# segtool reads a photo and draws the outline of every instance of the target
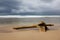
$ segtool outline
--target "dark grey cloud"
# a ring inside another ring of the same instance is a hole
[[[0,0],[0,13],[11,13],[11,10],[14,9],[18,9],[18,2],[17,2],[14,0]]]
[[[60,15],[60,0],[0,0],[0,15],[7,15],[5,14],[12,15],[16,15],[14,14],[19,15],[51,15],[49,14],[54,15],[56,15],[54,14]]]
[[[52,0],[42,0],[41,1],[49,3],[54,1]]]

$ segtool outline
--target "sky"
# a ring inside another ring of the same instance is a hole
[[[0,15],[60,15],[60,0],[0,0]]]

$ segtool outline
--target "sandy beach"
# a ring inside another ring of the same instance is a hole
[[[5,19],[7,18],[0,18],[0,40],[60,40],[60,18],[58,17],[59,18],[55,17],[57,18],[52,17],[50,18],[16,18],[18,19],[12,18],[13,19],[9,18]],[[51,29],[46,32],[40,32],[40,30],[38,30],[38,28],[33,29],[35,28],[30,29],[26,29],[18,30],[12,29],[15,27],[17,27],[29,25],[38,24],[41,20],[45,21],[48,25],[48,23],[53,24],[55,25],[51,27],[49,27],[47,28]]]
[[[54,30],[53,30],[50,28],[51,29],[46,32],[40,32],[37,28],[37,30],[32,29],[34,30],[23,30],[25,29],[21,30],[14,30],[13,27],[7,27],[9,26],[5,27],[0,27],[0,40],[60,40],[60,27],[58,30],[58,28]],[[60,25],[57,24],[53,27],[57,27],[60,26]]]

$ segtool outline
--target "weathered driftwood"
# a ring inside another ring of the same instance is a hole
[[[55,26],[52,24],[45,24],[42,20],[42,22],[36,25],[32,26],[25,26],[14,28],[12,28],[17,30],[20,29],[32,28],[39,28],[40,31],[46,32],[48,30],[47,26]]]
[[[15,28],[12,29],[18,29],[16,30],[20,29],[24,29],[31,28],[36,28],[36,26],[24,26]]]

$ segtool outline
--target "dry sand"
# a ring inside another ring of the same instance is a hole
[[[38,30],[17,30],[11,29],[14,27],[0,27],[0,40],[60,40],[60,28],[55,30],[49,30],[46,32],[41,32]],[[60,26],[60,25],[57,24],[53,27],[57,27]]]

